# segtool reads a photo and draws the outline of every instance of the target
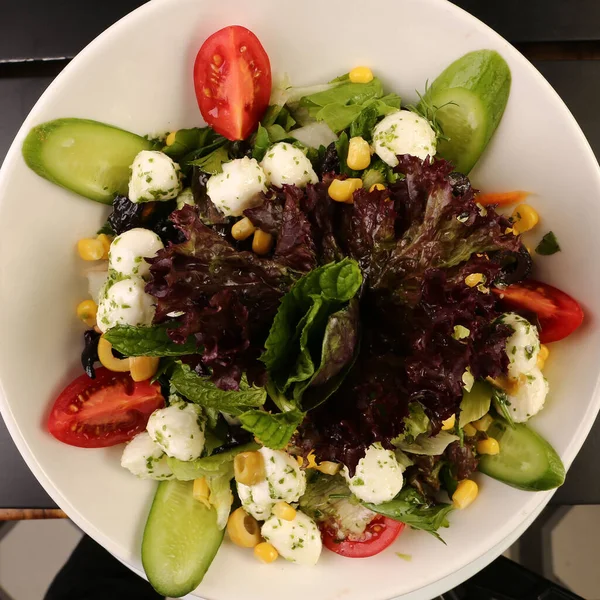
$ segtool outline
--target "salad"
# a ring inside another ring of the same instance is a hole
[[[143,536],[142,561],[150,582],[161,594],[178,598],[200,584],[225,536],[266,563],[282,558],[303,565],[315,565],[324,548],[351,559],[374,556],[389,547],[407,526],[441,538],[454,510],[464,510],[477,499],[479,472],[526,491],[549,490],[562,484],[566,473],[557,452],[526,423],[545,406],[550,386],[543,373],[550,345],[570,335],[584,320],[580,305],[564,292],[530,278],[534,255],[546,257],[561,250],[555,234],[548,231],[531,250],[539,215],[521,191],[481,193],[467,178],[500,123],[510,93],[511,73],[502,56],[491,50],[474,51],[451,63],[410,107],[362,65],[326,84],[299,89],[284,78],[274,85],[267,53],[254,33],[235,25],[212,34],[198,51],[192,80],[205,125],[145,138],[97,121],[67,118],[41,124],[30,132],[23,145],[23,158],[36,173],[85,197],[112,206],[102,230],[76,242],[78,253],[88,266],[89,296],[75,310],[84,324],[82,360],[83,371],[54,401],[47,428],[58,441],[86,449],[124,444],[121,465],[137,477],[159,482]]]

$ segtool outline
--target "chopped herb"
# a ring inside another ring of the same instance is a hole
[[[551,231],[545,234],[535,250],[538,254],[547,256],[552,255],[562,250],[561,249],[554,233]]]
[[[409,562],[412,560],[412,556],[408,554],[404,554],[399,552],[396,552],[396,555],[400,558],[404,560]]]

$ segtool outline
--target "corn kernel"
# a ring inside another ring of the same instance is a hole
[[[356,67],[349,72],[349,78],[351,82],[356,83],[368,83],[372,81],[374,77],[370,67],[360,66]]]
[[[227,532],[233,543],[241,547],[248,548],[252,548],[261,542],[260,529],[257,521],[250,515],[246,513],[241,506],[229,515],[227,526]]]
[[[281,501],[276,503],[273,507],[273,514],[279,518],[288,521],[293,521],[296,516],[296,509],[294,508],[286,502]]]
[[[76,311],[77,317],[82,321],[89,327],[94,327],[96,324],[96,317],[98,308],[96,304],[93,300],[84,300],[78,304]]]
[[[156,357],[130,357],[129,360],[130,371],[132,379],[136,382],[146,381],[154,376],[158,369],[160,359]]]
[[[545,363],[549,356],[549,349],[547,345],[541,344],[537,359],[537,367],[541,370],[543,370]]]
[[[452,415],[451,417],[447,419],[442,422],[442,430],[446,431],[454,429],[456,421],[456,415]]]
[[[475,273],[468,275],[465,279],[465,284],[469,287],[474,287],[480,284],[480,283],[484,283],[484,278],[483,274],[479,273]]]
[[[258,255],[265,255],[269,253],[273,245],[273,236],[259,229],[254,232],[254,235],[252,245],[252,250]]]
[[[244,217],[238,221],[232,226],[231,233],[232,237],[236,240],[241,241],[245,240],[249,237],[256,232],[257,228],[253,225],[251,221],[248,217]]]
[[[369,188],[369,192],[373,192],[373,191],[377,190],[381,191],[386,189],[386,187],[384,184],[380,183],[375,183]]]
[[[210,488],[207,481],[205,477],[201,477],[194,480],[193,487],[193,498],[198,501],[203,503],[210,510],[212,507],[209,501],[210,492]]]
[[[499,444],[497,440],[493,438],[486,438],[488,439],[478,441],[476,447],[478,453],[485,455],[495,455],[499,454],[500,450]]]
[[[471,423],[464,425],[463,430],[465,436],[470,437],[474,437],[477,433],[477,431]]]
[[[340,471],[342,464],[330,461],[322,461],[315,469],[325,474],[332,476],[336,474]]]
[[[243,452],[236,455],[234,459],[234,476],[236,481],[244,485],[254,485],[260,483],[265,480],[265,468],[263,456],[258,452]]]
[[[101,240],[85,238],[79,240],[77,243],[77,247],[79,255],[83,260],[90,261],[95,261],[100,260],[103,258],[105,251],[104,245]]]
[[[526,204],[521,204],[515,208],[511,216],[513,223],[513,229],[520,234],[528,231],[537,225],[539,218],[538,213],[530,206]]]
[[[108,259],[108,256],[111,244],[111,239],[108,235],[104,234],[98,234],[97,239],[102,243],[104,251],[102,258],[104,260]]]
[[[129,358],[121,359],[115,357],[112,351],[112,344],[102,336],[98,339],[98,357],[102,365],[111,371],[116,372],[128,372],[130,368]]]
[[[459,482],[457,488],[452,496],[452,501],[455,508],[461,510],[467,508],[476,498],[478,494],[478,486],[474,481],[466,479]]]
[[[349,142],[347,160],[347,164],[350,169],[357,170],[361,170],[365,169],[370,165],[371,157],[370,147],[367,141],[359,136],[350,138]]]
[[[486,432],[489,428],[493,422],[493,417],[488,413],[480,419],[472,423],[473,427],[478,431],[482,432]]]
[[[168,134],[168,135],[166,139],[166,146],[171,146],[175,143],[177,131],[173,131]]]
[[[266,564],[272,563],[277,559],[279,555],[277,551],[273,545],[267,542],[262,542],[254,547],[254,554],[257,559]]]
[[[328,194],[334,201],[348,203],[353,203],[353,196],[354,192],[362,187],[362,180],[359,178],[349,178],[344,180],[334,179],[328,189]]]

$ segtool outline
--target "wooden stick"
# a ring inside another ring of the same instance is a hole
[[[50,519],[67,518],[67,515],[60,509],[0,509],[0,521],[26,520],[43,519]]]

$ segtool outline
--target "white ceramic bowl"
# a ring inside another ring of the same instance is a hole
[[[296,84],[322,83],[358,64],[370,64],[390,88],[410,100],[452,60],[473,49],[496,48],[507,60],[514,76],[511,97],[500,128],[472,176],[476,186],[489,190],[527,189],[536,192],[531,201],[543,217],[539,232],[551,229],[557,234],[564,252],[538,261],[538,277],[578,297],[587,313],[586,325],[566,341],[553,346],[547,373],[552,388],[547,408],[532,424],[554,445],[568,467],[580,448],[597,414],[600,334],[595,315],[600,314],[600,275],[585,266],[600,253],[600,181],[598,165],[575,120],[545,80],[517,51],[487,27],[445,0],[372,0],[368,3],[349,0],[308,0],[280,3],[270,0],[224,0],[218,3],[196,0],[155,0],[126,17],[99,37],[64,70],[33,109],[12,146],[0,174],[0,405],[5,421],[24,458],[45,489],[82,529],[132,568],[139,570],[141,535],[154,489],[153,483],[137,480],[119,466],[120,448],[87,451],[58,443],[43,429],[47,411],[56,394],[80,369],[81,327],[74,317],[75,304],[86,295],[81,265],[74,251],[75,240],[93,233],[105,219],[108,209],[48,183],[26,168],[20,153],[21,142],[31,126],[53,118],[71,116],[98,119],[138,133],[159,132],[200,124],[191,78],[193,59],[202,41],[212,32],[231,23],[246,25],[258,35],[270,55],[274,73],[287,72]],[[400,536],[394,550],[413,556],[411,563],[400,560],[392,550],[367,560],[349,560],[325,551],[316,568],[299,567],[281,560],[270,566],[259,565],[250,553],[225,542],[197,594],[210,600],[299,600],[307,598],[355,600],[386,600],[396,596],[422,600],[447,590],[483,567],[515,540],[549,499],[550,494],[526,494],[481,476],[479,499],[466,511],[452,514],[450,529],[443,531],[447,546],[424,533],[409,531]]]

